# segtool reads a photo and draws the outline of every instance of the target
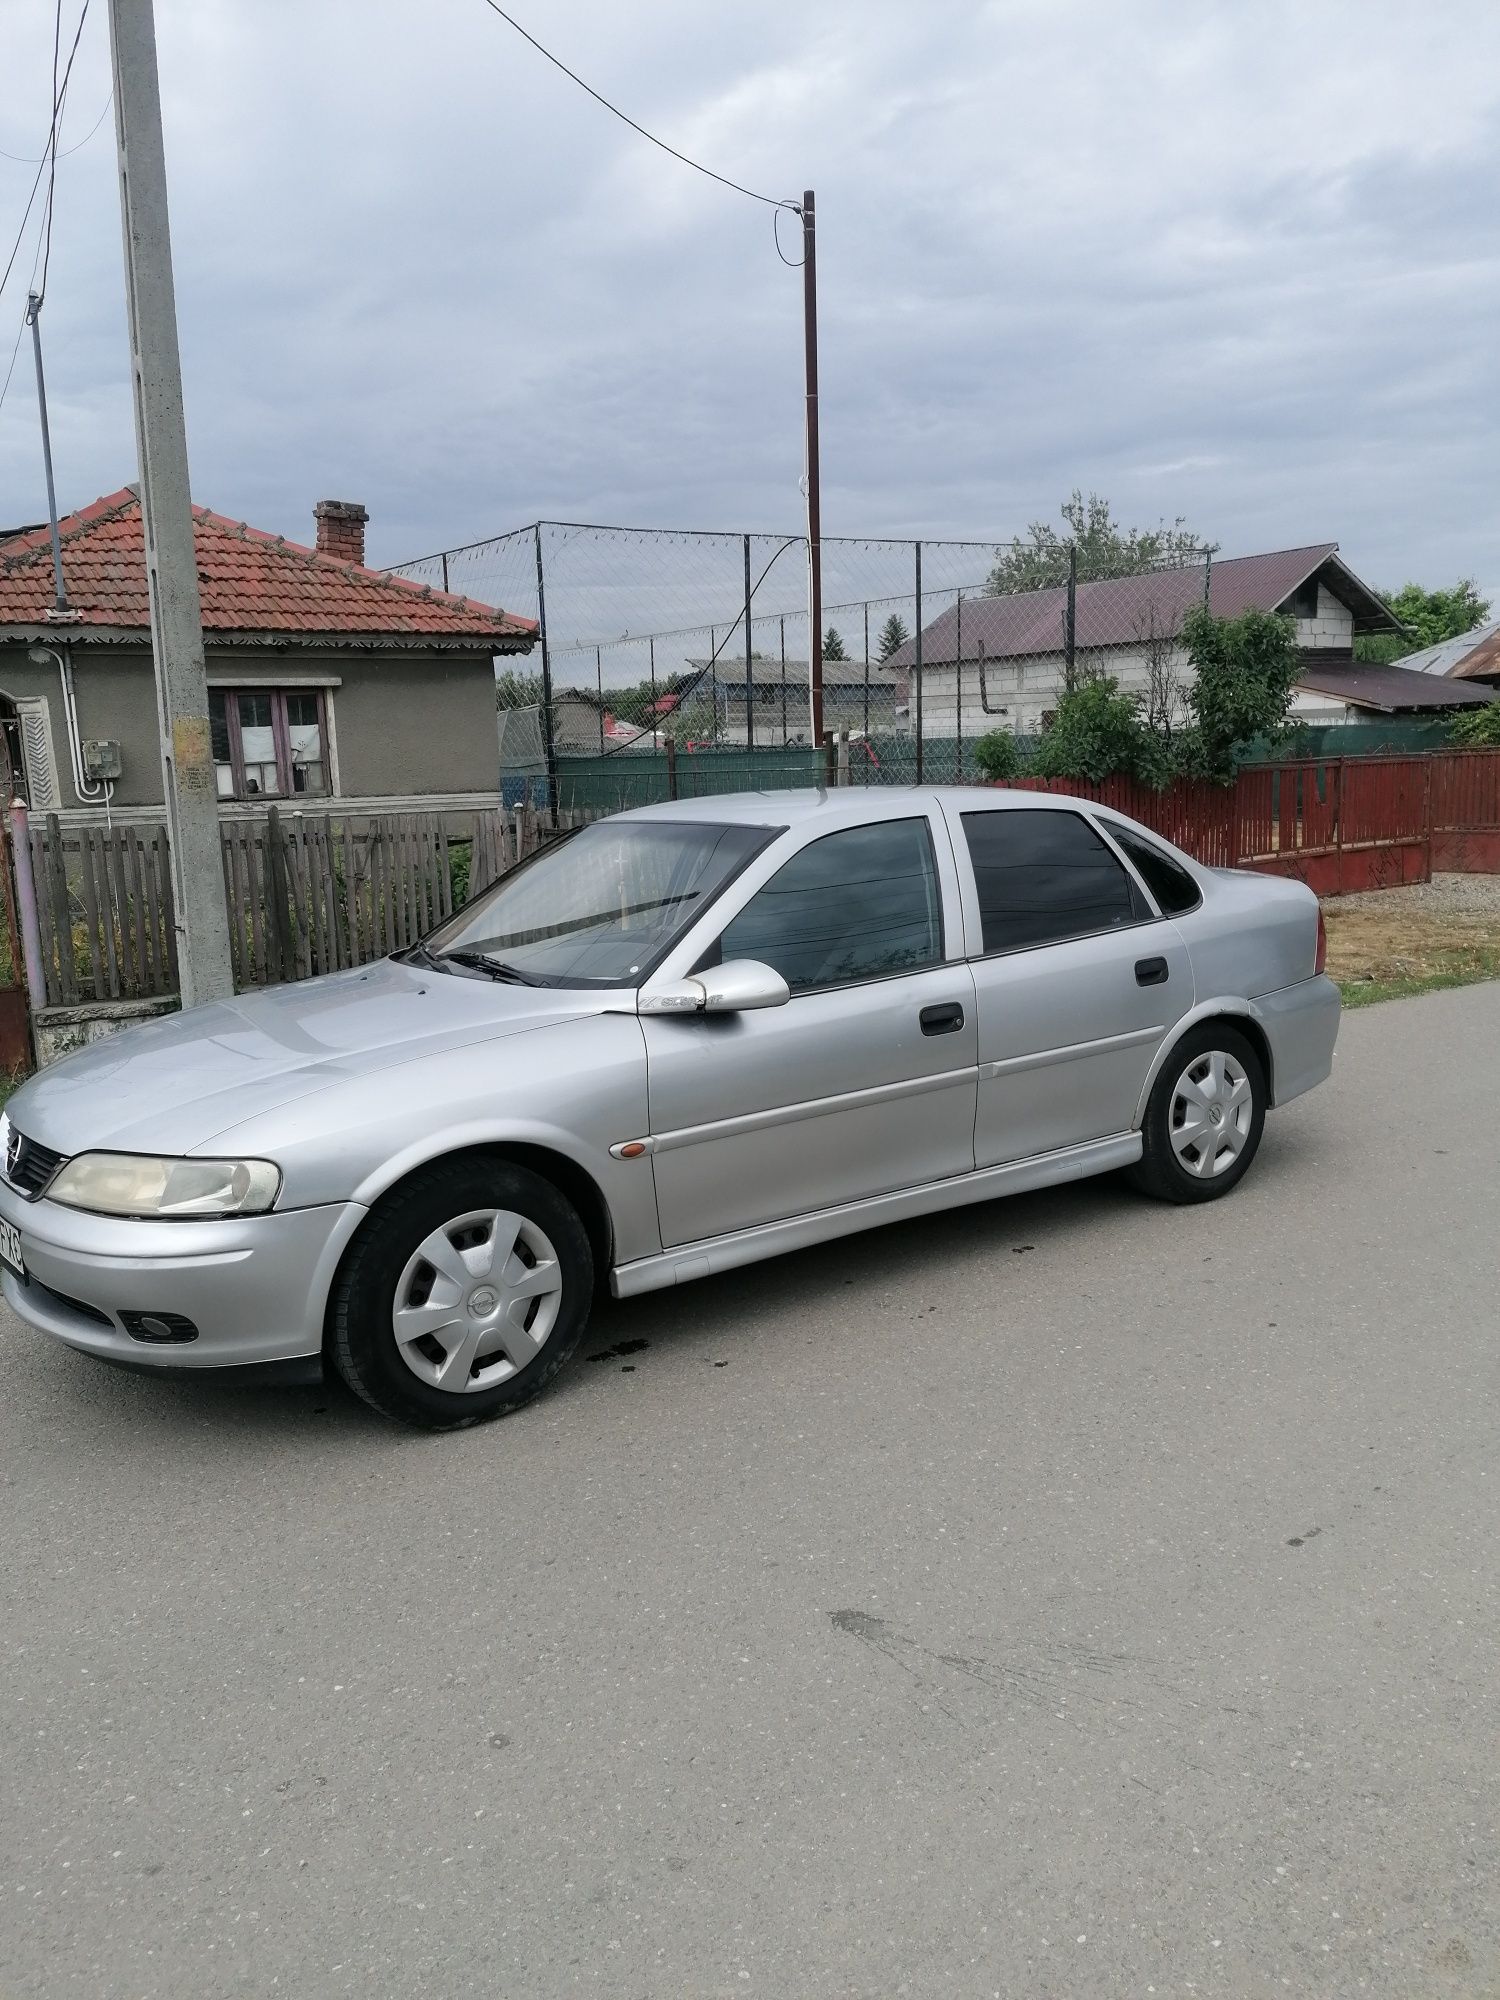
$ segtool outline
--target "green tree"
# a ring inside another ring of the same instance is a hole
[[[496,705],[499,710],[536,706],[541,703],[543,683],[540,673],[527,673],[508,668],[496,675]]]
[[[1355,658],[1366,662],[1391,663],[1479,627],[1489,618],[1491,603],[1480,596],[1473,579],[1461,579],[1449,589],[1428,590],[1410,581],[1395,593],[1381,593],[1382,600],[1406,628],[1405,634],[1369,634],[1357,636],[1354,643]]]
[[[1023,767],[1023,760],[1016,737],[1009,729],[998,728],[980,737],[973,746],[974,763],[988,780],[1002,783],[1019,775]]]
[[[1474,708],[1455,719],[1450,730],[1450,740],[1461,748],[1500,748],[1500,699],[1496,699],[1483,708]]]
[[[998,551],[986,588],[990,595],[1003,595],[1058,586],[1067,583],[1070,544],[1078,545],[1078,577],[1085,581],[1135,574],[1150,566],[1177,564],[1185,566],[1203,556],[1203,545],[1180,516],[1170,525],[1163,521],[1153,529],[1126,529],[1114,520],[1109,502],[1100,495],[1075,489],[1060,511],[1068,531],[1065,535],[1043,521],[1029,524],[1026,541]]]
[[[1115,677],[1090,676],[1061,698],[1054,721],[1042,737],[1032,759],[1032,770],[1038,776],[1068,778],[1097,784],[1110,776],[1123,775],[1159,786],[1168,774],[1162,769],[1160,744],[1146,727],[1137,699],[1121,690]]]
[[[1301,663],[1292,618],[1252,609],[1233,619],[1219,618],[1198,606],[1183,620],[1182,635],[1194,673],[1186,698],[1193,721],[1178,739],[1181,769],[1186,773],[1226,784],[1234,778],[1242,750],[1257,738],[1273,743],[1283,732]]]
[[[909,630],[899,616],[893,613],[887,619],[881,629],[878,638],[878,657],[883,663],[908,642],[910,635]]]
[[[830,625],[824,639],[822,649],[822,659],[830,661],[846,661],[848,656],[842,638],[837,629]]]

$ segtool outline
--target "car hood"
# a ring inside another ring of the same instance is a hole
[[[516,986],[385,960],[371,966],[238,996],[124,1030],[73,1055],[32,1079],[10,1100],[11,1123],[30,1138],[67,1155],[91,1148],[179,1153],[207,1145],[216,1134],[277,1106],[332,1085],[468,1044],[492,1041],[619,1005],[619,996]]]

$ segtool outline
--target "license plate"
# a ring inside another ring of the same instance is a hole
[[[20,1233],[13,1223],[0,1217],[0,1261],[7,1267],[24,1283],[27,1276],[23,1259]]]

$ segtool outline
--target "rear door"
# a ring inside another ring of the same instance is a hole
[[[976,1166],[1013,1161],[1130,1131],[1154,1055],[1193,1002],[1192,966],[1180,935],[1085,812],[1070,806],[951,805],[947,808],[954,835],[978,1013]]]
[[[955,862],[942,818],[920,807],[888,819],[850,825],[811,837],[743,898],[696,964],[752,958],[777,968],[792,990],[788,1005],[761,1011],[702,1016],[641,1015],[647,1046],[653,1167],[663,1245],[678,1245],[966,1172],[973,1167],[976,1038],[973,982],[966,966]]]

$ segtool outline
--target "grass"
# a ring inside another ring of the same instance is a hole
[[[1469,946],[1444,955],[1453,961],[1383,976],[1372,973],[1337,978],[1345,1008],[1359,1008],[1392,999],[1406,998],[1429,992],[1465,986],[1500,977],[1500,949]]]

